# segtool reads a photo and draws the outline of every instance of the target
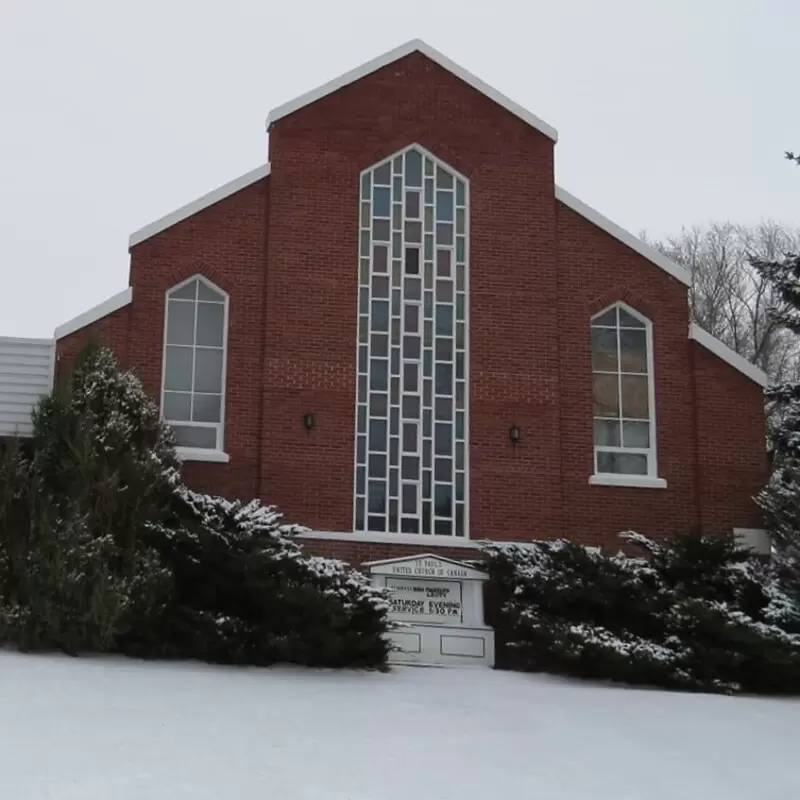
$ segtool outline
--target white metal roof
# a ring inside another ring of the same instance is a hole
[[[278,120],[316,101],[341,89],[382,68],[415,52],[419,52],[531,126],[555,142],[558,138],[557,130],[471,73],[420,39],[414,39],[369,61],[315,89],[308,92],[270,111],[266,121],[267,129]]]
[[[707,331],[698,325],[694,323],[690,326],[689,338],[695,340],[701,345],[758,384],[763,387],[768,386],[768,378],[766,373],[737,353]]]
[[[59,326],[54,330],[54,339],[58,340],[85,327],[131,303],[133,294],[132,287],[127,288]]]
[[[270,165],[267,163],[238,177],[227,183],[145,226],[131,234],[129,240],[129,249],[174,225],[215,204],[254,183],[262,179],[270,174]]]
[[[557,141],[557,131],[542,120],[482,81],[421,40],[415,39],[376,58],[314,90],[307,93],[271,111],[267,120],[267,126],[281,118],[356,81],[365,76],[414,52],[420,52],[522,120],[554,141]],[[270,174],[270,164],[265,164],[229,182],[164,216],[144,226],[130,235],[129,249],[235,193]]]
[[[673,261],[660,252],[618,225],[559,186],[555,186],[555,198],[565,205],[632,249],[682,283],[687,286],[691,286],[691,275],[687,269]]]
[[[414,39],[344,74],[339,77],[272,110],[267,117],[267,128],[276,121],[414,52],[421,53],[554,141],[558,138],[557,131],[542,120],[461,67],[420,39]],[[691,286],[691,275],[687,270],[604,216],[561,187],[555,186],[556,199],[624,244],[685,285]],[[181,221],[226,198],[269,175],[271,166],[267,163],[225,184],[134,232],[130,237],[129,249]],[[691,325],[689,336],[763,387],[768,382],[765,373],[737,354],[723,343],[697,325]],[[58,339],[93,322],[131,302],[133,291],[129,288],[57,328],[54,336]]]

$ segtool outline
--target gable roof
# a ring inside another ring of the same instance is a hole
[[[690,325],[689,338],[696,341],[715,355],[742,373],[751,380],[763,387],[768,386],[768,377],[766,373],[730,348],[710,333],[695,323]]]
[[[689,271],[640,239],[618,225],[559,186],[555,186],[555,193],[556,199],[586,219],[647,259],[686,286],[691,286],[691,275]]]
[[[556,129],[478,78],[420,39],[414,39],[336,78],[331,81],[288,102],[270,111],[266,121],[267,130],[278,120],[339,90],[382,68],[415,52],[419,52],[529,125],[555,142],[559,138]]]
[[[54,339],[59,340],[132,303],[133,294],[132,288],[129,287],[87,310],[70,320],[58,326],[54,332]]]
[[[270,174],[270,164],[267,163],[232,180],[204,195],[132,233],[129,238],[129,249],[174,225],[215,204],[254,183],[264,178]]]
[[[559,136],[555,129],[421,40],[414,39],[344,74],[337,78],[270,111],[266,121],[267,130],[276,121],[414,52],[419,52],[555,142]],[[633,250],[686,286],[691,286],[691,275],[689,271],[583,202],[560,186],[555,186],[555,197],[560,202]],[[129,238],[129,249],[176,224],[270,175],[270,164],[267,163],[225,184],[134,232]],[[760,385],[767,386],[767,375],[699,326],[691,324],[689,336]],[[131,302],[132,292],[128,289],[56,329],[56,338],[60,338]]]
[[[688,287],[691,287],[691,273],[686,269],[618,225],[559,186],[555,186],[555,198],[572,210],[638,253],[651,262]],[[695,323],[691,323],[688,337],[694,340],[756,383],[763,387],[768,386],[768,377],[766,373],[730,348],[720,340]]]

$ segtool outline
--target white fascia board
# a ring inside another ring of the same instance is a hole
[[[58,340],[77,331],[118,310],[131,303],[133,294],[132,287],[128,288],[118,293],[92,308],[56,328],[53,337]]]
[[[131,234],[129,240],[129,250],[138,244],[249,186],[254,183],[270,175],[270,164],[268,163],[246,173],[153,222]]]
[[[693,322],[690,327],[689,338],[694,340],[752,380],[764,388],[768,385],[768,378],[765,372],[747,360],[697,324]]]
[[[691,275],[689,271],[647,244],[571,194],[560,186],[555,186],[555,193],[556,199],[644,257],[686,286],[691,286]]]
[[[337,78],[270,111],[266,121],[267,130],[278,120],[337,91],[414,52],[419,52],[475,89],[555,142],[558,138],[557,130],[524,108],[478,78],[420,39],[414,39],[344,74]]]

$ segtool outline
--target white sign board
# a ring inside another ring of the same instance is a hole
[[[494,658],[494,637],[492,629],[484,624],[482,586],[488,576],[484,571],[464,563],[430,554],[371,562],[363,565],[369,569],[374,583],[391,591],[389,617],[399,625],[390,635],[394,648],[391,658],[394,663],[449,664],[480,664],[492,666]]]
[[[487,577],[486,573],[463,563],[430,555],[411,558],[405,558],[376,562],[372,562],[365,564],[373,575],[405,576],[411,578],[432,578],[456,580],[472,580],[485,581]]]
[[[390,600],[390,614],[395,620],[431,624],[460,624],[463,618],[462,605],[462,586],[460,582],[452,581],[439,581],[409,578],[387,577],[385,585],[393,591]]]

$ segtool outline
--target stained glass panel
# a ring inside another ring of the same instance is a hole
[[[361,236],[359,271],[359,336],[354,518],[356,530],[466,536],[465,498],[467,341],[466,326],[468,185],[447,166],[413,146],[362,174],[359,213]]]

